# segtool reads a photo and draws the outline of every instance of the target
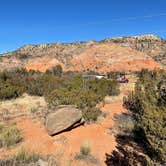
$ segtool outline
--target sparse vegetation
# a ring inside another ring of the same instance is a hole
[[[97,121],[98,115],[99,117],[101,115],[101,111],[98,109],[94,107],[95,108],[88,108],[84,110],[82,110],[82,114],[84,119],[87,121]]]
[[[91,154],[91,150],[89,144],[90,143],[84,143],[80,148],[80,154],[87,156]]]
[[[37,108],[33,108],[29,111],[31,111],[31,113],[35,113],[39,111],[38,110]]]
[[[15,160],[19,163],[34,163],[38,161],[40,156],[38,153],[32,152],[27,151],[25,148],[22,148],[14,157]]]
[[[0,134],[4,128],[4,125],[0,124]]]
[[[88,143],[84,143],[80,148],[80,153],[78,154],[76,154],[75,159],[78,160],[82,160],[88,163],[98,164],[99,162],[100,161],[91,154],[91,150],[89,144]]]
[[[105,79],[96,79],[82,78],[80,73],[77,72],[69,74],[64,73],[64,76],[62,76],[62,69],[60,65],[59,65],[43,73],[31,70],[27,71],[24,69],[17,69],[10,71],[5,71],[0,74],[0,99],[3,100],[19,97],[21,95],[26,92],[31,95],[40,96],[44,96],[49,105],[53,107],[59,105],[75,105],[82,110],[84,118],[88,121],[96,121],[98,116],[100,115],[100,111],[95,108],[96,104],[102,101],[106,95],[114,96],[119,94],[119,86],[116,81]],[[31,112],[35,112],[37,110],[31,110]]]
[[[21,141],[22,139],[21,131],[16,127],[14,126],[10,127],[4,127],[2,130],[2,131],[0,135],[0,140],[2,141],[2,145],[6,147],[8,147],[14,145],[15,145]]]
[[[120,136],[126,135],[130,135],[131,137],[133,130],[134,132],[135,123],[134,125],[134,120],[131,115],[125,114],[121,114],[123,115],[119,115],[115,116],[116,122],[116,124],[114,128],[117,130],[118,135],[122,135]]]

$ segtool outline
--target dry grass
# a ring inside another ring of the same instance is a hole
[[[40,156],[39,154],[34,152],[30,152],[24,148],[22,148],[15,156],[14,154],[14,158],[17,162],[26,163],[34,163],[38,161]]]
[[[134,82],[130,83],[121,84],[120,87],[121,92],[126,92],[134,90],[135,84]]]
[[[123,99],[123,95],[118,95],[120,96],[106,96],[104,100],[104,104],[108,104],[117,102],[122,100]]]
[[[24,94],[24,95],[16,99],[9,100],[5,101],[1,101],[0,104],[0,113],[2,113],[6,112],[8,114],[21,113],[32,110],[33,109],[37,107],[43,107],[41,106],[45,107],[46,105],[46,101],[45,103],[44,97],[30,96],[26,94]]]
[[[0,137],[1,142],[2,140],[2,145],[6,147],[13,146],[11,145],[16,145],[18,143],[22,140],[22,135],[20,130],[15,126],[12,126],[8,127],[4,127],[1,132]]]
[[[80,149],[80,153],[78,154],[76,154],[75,159],[77,160],[81,160],[87,163],[87,164],[90,163],[97,165],[99,164],[99,160],[92,155],[91,153],[91,149],[88,142],[85,142],[85,143],[81,145]]]
[[[116,96],[106,96],[104,100],[104,104],[109,104],[114,103],[120,101],[122,101],[124,96],[128,94],[129,92],[133,91],[135,86],[135,82],[132,81],[131,83],[123,83],[125,84],[121,83],[120,86],[120,91],[121,91],[120,95]],[[133,79],[135,79],[134,77]]]

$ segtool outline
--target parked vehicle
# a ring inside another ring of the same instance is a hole
[[[117,80],[116,81],[120,83],[128,83],[130,81],[124,76],[117,78]]]

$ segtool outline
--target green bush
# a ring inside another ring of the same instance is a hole
[[[95,108],[96,104],[103,100],[106,95],[115,95],[119,94],[119,85],[115,82],[110,80],[104,79],[85,79],[80,76],[76,76],[69,79],[64,79],[62,87],[56,89],[49,94],[45,96],[45,98],[49,105],[54,107],[60,105],[76,105],[80,110],[81,108],[85,120],[90,121],[95,121],[100,114],[101,112],[97,109]]]
[[[119,93],[119,85],[115,82],[110,80],[104,79],[95,79],[91,80],[87,79],[83,79],[82,77],[78,76],[79,77],[70,78],[70,80],[66,79],[63,82],[64,85],[61,87],[56,89],[46,96],[46,101],[47,99],[48,103],[55,106],[61,104],[72,104],[76,105],[80,108],[90,107],[94,107],[98,102],[102,101],[105,96],[110,95],[118,95]]]
[[[16,70],[9,71],[5,71],[0,73],[0,99],[3,100],[15,98],[21,95],[22,95],[25,90],[26,80],[27,75],[27,71],[23,69],[14,69]]]
[[[137,83],[135,88],[135,92],[129,93],[128,97],[124,98],[124,106],[131,111],[132,111],[135,119],[135,136],[137,141],[141,141],[144,145],[146,149],[147,152],[152,159],[159,161],[166,161],[166,122],[166,113],[165,88],[161,88],[161,85],[165,87],[165,84],[161,84],[161,82],[165,82],[166,80],[166,73],[162,71],[150,71],[144,70],[140,73],[140,77]]]
[[[17,87],[7,83],[0,83],[0,99],[2,100],[6,100],[14,98],[16,98],[22,94],[20,91],[19,87]]]
[[[53,74],[49,73],[40,73],[38,74],[30,77],[31,79],[31,81],[29,81],[26,92],[30,94],[30,95],[41,96],[49,94],[49,93],[63,85],[63,79],[61,78],[55,77]]]
[[[88,108],[82,111],[83,118],[87,121],[96,121],[99,115],[100,116],[101,115],[101,111],[98,109],[94,107],[95,108]]]
[[[2,132],[0,136],[0,140],[2,141],[3,146],[9,147],[10,146],[14,145],[18,143],[22,140],[22,136],[20,130],[14,126],[15,127],[7,127],[3,128]]]

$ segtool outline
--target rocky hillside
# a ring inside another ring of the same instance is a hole
[[[117,43],[121,45],[122,46],[126,47],[130,47],[137,50],[145,53],[150,56],[158,62],[163,65],[166,65],[166,40],[159,38],[158,36],[152,35],[148,34],[150,35],[135,36],[131,37],[121,37],[109,39],[104,40],[103,42],[107,42],[105,43],[112,42]]]
[[[159,66],[154,60],[147,55],[141,52],[135,50],[129,47],[123,47],[118,44],[110,43],[100,43],[102,44],[97,44],[87,49],[82,53],[76,56],[75,55],[71,61],[72,66],[73,65],[70,69],[71,70],[79,70],[89,69],[98,71],[102,73],[108,72],[112,70],[121,71],[136,71],[140,70],[144,68],[152,69]]]
[[[97,42],[93,41],[83,42],[78,42],[66,44],[62,43],[45,44],[33,45],[27,45],[22,47],[15,51],[3,54],[0,60],[0,66],[1,70],[6,69],[17,67],[24,67],[28,69],[31,69],[43,71],[58,64],[62,66],[64,70],[77,70],[81,71],[90,69],[91,70],[95,70],[101,72],[107,72],[111,70],[115,70],[122,71],[122,70],[129,71],[133,71],[140,70],[143,68],[151,69],[162,66],[159,64],[166,65],[166,41],[157,37],[153,35],[142,35],[144,36],[128,37],[121,37],[117,38],[107,39]]]

